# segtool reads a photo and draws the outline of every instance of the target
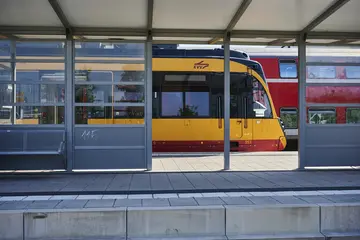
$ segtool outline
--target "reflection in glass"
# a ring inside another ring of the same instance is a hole
[[[10,41],[4,40],[0,40],[0,59],[9,59],[10,57]]]
[[[281,119],[284,123],[285,128],[290,129],[296,129],[298,126],[298,120],[297,109],[281,109],[280,112],[280,117]]]
[[[11,73],[12,73],[11,67],[10,63],[4,63],[0,62],[0,81],[11,81],[12,79]]]
[[[309,123],[312,124],[336,124],[336,113],[335,109],[309,109],[308,111],[308,115]]]
[[[78,103],[121,103],[125,102],[132,103],[140,103],[144,102],[144,85],[121,85],[75,85],[75,101]]]
[[[162,106],[161,113],[162,116],[169,117],[179,116],[181,115],[181,111],[183,108],[183,93],[181,92],[162,92],[162,96],[161,101],[162,101],[161,106]]]
[[[360,108],[347,108],[346,113],[346,123],[353,124],[359,124],[360,122]]]
[[[345,70],[346,78],[351,79],[360,79],[360,66],[347,66],[346,68],[345,66]]]
[[[264,88],[258,80],[254,79],[253,82],[253,110],[255,114],[255,117],[262,118],[271,118],[272,116],[272,112],[271,107],[268,96]]]
[[[127,57],[132,58],[136,57],[139,58],[143,58],[145,49],[144,43],[118,43],[110,42],[112,43],[98,42],[87,42],[75,41],[75,58],[84,57],[88,57],[88,59],[98,57]]]
[[[144,119],[144,107],[126,107],[114,106],[96,107],[98,106],[88,107],[83,106],[81,107],[75,107],[75,123],[78,124],[117,124],[126,123],[121,120],[126,119]]]
[[[65,103],[65,85],[61,84],[15,84],[16,92],[16,102],[21,103]]]
[[[55,82],[64,82],[65,80],[64,73],[65,75],[64,70],[31,70],[25,71],[21,70],[17,70],[16,73],[16,81],[29,82],[39,81],[44,82],[44,81]],[[63,66],[64,64],[63,63],[59,63],[59,67],[65,67]],[[37,66],[41,66],[42,63],[36,63]],[[19,65],[18,63],[17,66]]]
[[[34,125],[41,124],[64,124],[65,118],[64,107],[62,106],[16,106],[16,119],[15,124],[36,124]]]
[[[57,57],[57,59],[63,59],[64,57],[65,50],[64,49],[64,42],[46,42],[43,41],[39,42],[16,42],[16,55],[18,59],[24,58],[45,57]]]
[[[284,62],[280,62],[280,77],[283,78],[296,78],[297,76],[297,67],[296,63]]]
[[[308,66],[307,69],[308,74],[308,78],[313,79],[331,79],[336,78],[336,70],[335,66]]]
[[[185,107],[182,112],[181,116],[208,116],[209,114],[209,93],[207,92],[186,92],[185,95],[185,99],[186,99],[185,103]]]
[[[11,119],[12,111],[13,107],[11,106],[0,106],[0,125],[11,124]]]
[[[0,84],[0,104],[11,103],[13,102],[12,91],[13,93],[13,85],[11,84]]]

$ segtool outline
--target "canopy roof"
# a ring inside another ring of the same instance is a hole
[[[1,0],[0,5],[0,35],[4,38],[65,38],[66,32],[72,33],[75,37],[85,40],[101,39],[116,40],[144,40],[151,34],[155,43],[221,43],[225,34],[230,32],[232,44],[279,45],[294,45],[296,37],[300,34],[306,34],[308,43],[315,45],[331,45],[360,44],[360,0],[355,0]]]

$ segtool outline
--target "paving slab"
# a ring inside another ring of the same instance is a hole
[[[89,200],[62,200],[59,204],[55,206],[55,209],[79,209],[84,208],[86,204]]]
[[[171,207],[172,206],[197,206],[198,204],[195,200],[194,198],[172,198],[174,199],[169,199]]]
[[[219,197],[204,197],[200,198],[195,198],[195,200],[198,204],[198,205],[202,206],[219,205],[223,205],[226,203]]]
[[[142,200],[140,199],[117,199],[114,204],[114,207],[141,207],[142,205]]]
[[[102,208],[113,207],[115,202],[115,200],[109,199],[101,199],[99,200],[89,200],[84,207],[87,208]]]
[[[59,200],[37,200],[39,201],[34,201],[30,203],[27,207],[29,209],[52,209],[56,207],[61,201]]]
[[[163,198],[160,198],[156,199],[143,199],[142,202],[142,206],[145,207],[159,207],[170,206],[170,204],[169,199]]]

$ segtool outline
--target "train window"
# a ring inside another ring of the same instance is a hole
[[[298,126],[298,112],[297,108],[281,108],[280,111],[280,116],[281,120],[283,120],[285,127],[285,128],[290,129],[296,129]]]
[[[253,110],[255,114],[255,118],[271,118],[272,116],[271,106],[269,101],[268,96],[263,86],[258,80],[254,79],[253,82]]]
[[[280,70],[280,77],[283,78],[297,78],[297,65],[295,61],[291,60],[280,60],[279,64]]]
[[[308,78],[311,79],[332,79],[336,77],[336,70],[335,66],[308,66],[307,68]]]
[[[346,78],[351,79],[359,79],[360,77],[360,66],[346,66],[345,68]]]
[[[360,108],[347,108],[346,113],[346,123],[353,124],[359,124],[360,122]]]
[[[209,114],[209,93],[207,92],[186,92],[185,95],[185,106],[184,110],[189,111],[191,111],[187,113],[191,115],[189,116],[208,116]]]
[[[0,125],[7,124],[11,124],[11,120],[12,108],[14,107],[10,106],[0,106]]]
[[[308,111],[308,119],[310,124],[336,124],[336,113],[335,109],[325,109],[309,108]]]

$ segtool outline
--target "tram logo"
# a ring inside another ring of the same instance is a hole
[[[194,69],[204,69],[210,66],[209,65],[208,63],[204,63],[204,61],[200,61],[200,62],[194,64]]]

